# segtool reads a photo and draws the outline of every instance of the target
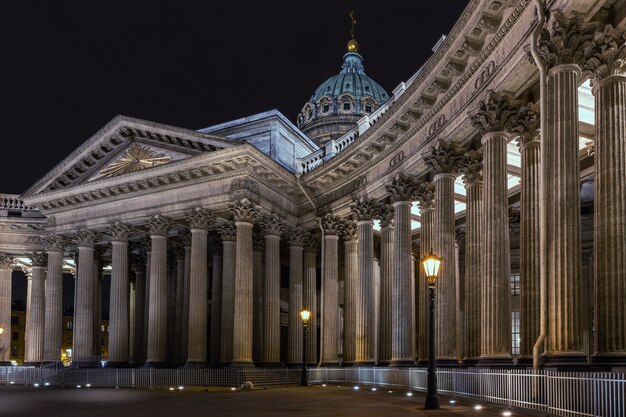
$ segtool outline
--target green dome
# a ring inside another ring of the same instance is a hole
[[[363,97],[370,96],[379,104],[384,103],[389,97],[383,87],[366,75],[364,71],[363,60],[362,56],[357,53],[346,53],[344,56],[344,62],[340,73],[331,77],[319,86],[309,100],[311,102],[316,102],[321,98],[325,96],[333,99],[347,93],[353,96],[360,102]]]

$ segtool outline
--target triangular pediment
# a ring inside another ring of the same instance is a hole
[[[230,147],[241,143],[240,141],[228,139],[218,136],[122,116],[117,116],[23,194],[24,197],[71,188],[96,181],[152,168],[161,165]]]

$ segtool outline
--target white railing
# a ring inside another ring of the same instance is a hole
[[[579,417],[626,417],[626,380],[624,374],[604,372],[559,372],[522,370],[474,369],[439,369],[437,375],[439,392],[448,395],[473,399],[482,402],[490,402],[544,412],[552,416]],[[318,368],[309,370],[309,383],[344,383],[399,387],[425,392],[427,387],[426,369],[404,368]]]
[[[40,367],[12,366],[0,368],[0,383],[8,384],[36,386],[101,387],[130,388],[176,388],[180,386],[185,387],[240,387],[249,382],[257,386],[282,385],[299,385],[302,371],[298,369],[227,368],[215,369],[179,368],[171,369],[137,368],[101,368],[85,369],[54,367]]]

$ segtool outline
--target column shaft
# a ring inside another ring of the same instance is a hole
[[[45,286],[46,274],[44,266],[37,266],[33,265],[32,274],[31,294],[27,308],[29,313],[26,325],[26,331],[28,334],[28,344],[27,349],[28,355],[24,361],[30,364],[40,364],[43,360],[44,347],[45,299]]]
[[[264,260],[264,240],[258,240],[263,243],[254,249],[253,254],[253,264],[254,298],[253,307],[255,312],[254,317],[254,322],[253,337],[254,341],[253,354],[253,358],[254,362],[259,363],[262,361],[263,341],[264,302],[264,281],[265,277]]]
[[[481,354],[481,329],[482,305],[481,296],[483,288],[483,278],[484,272],[482,263],[484,256],[482,245],[483,230],[482,226],[483,222],[482,213],[483,202],[482,198],[483,190],[483,184],[479,180],[466,184],[466,226],[465,249],[465,315],[466,333],[465,362],[470,364],[476,362]]]
[[[221,327],[221,348],[220,346],[221,362],[229,365],[233,357],[233,337],[234,315],[234,304],[235,300],[234,296],[235,284],[235,267],[237,246],[235,241],[224,240],[223,245],[222,306]]]
[[[339,324],[338,285],[338,235],[324,235],[324,258],[323,285],[322,338],[322,364],[331,366],[338,364]]]
[[[221,253],[213,253],[212,286],[212,297],[211,304],[212,308],[211,317],[211,339],[210,360],[212,364],[219,364],[220,360],[220,347],[222,310],[222,273],[223,261]]]
[[[233,343],[233,348],[232,365],[239,366],[247,366],[252,365],[252,312],[253,302],[252,297],[253,293],[252,270],[252,230],[253,224],[245,221],[236,221],[237,231],[235,273],[234,304]],[[266,327],[265,332],[269,331]]]
[[[304,251],[304,268],[303,291],[303,304],[311,310],[311,316],[309,320],[307,342],[307,363],[312,364],[317,362],[317,295],[316,284],[317,278],[316,257],[317,255],[315,251],[309,249]]]
[[[164,366],[166,362],[166,344],[167,314],[167,237],[160,235],[151,235],[151,262],[150,266],[149,309],[148,335],[147,358],[147,365],[152,366]]]
[[[151,260],[152,258],[150,250],[148,250],[146,255],[145,274],[144,294],[145,294],[144,302],[143,319],[143,339],[142,362],[146,362],[147,358],[148,348],[148,336],[150,301],[150,280]]]
[[[372,220],[363,220],[358,222],[358,279],[359,289],[357,294],[360,299],[357,304],[356,315],[356,363],[363,365],[371,365],[375,363],[375,333],[376,329],[375,322],[375,300],[373,288],[374,275],[373,266],[374,255],[373,244],[373,224]]]
[[[428,298],[428,285],[424,270],[421,264],[421,260],[417,260],[419,273],[418,283],[419,287],[419,317],[418,360],[418,365],[426,365],[428,361],[428,325],[429,321]],[[432,250],[434,250],[433,232],[434,212],[433,206],[427,207],[420,206],[421,210],[420,255],[425,256]]]
[[[187,360],[189,351],[188,347],[189,337],[189,324],[190,302],[190,287],[191,265],[191,238],[188,238],[188,242],[184,245],[184,271],[183,294],[182,328],[181,337],[181,355],[183,360]]]
[[[129,298],[128,265],[128,241],[112,240],[112,261],[109,324],[109,337],[108,358],[107,365],[116,366],[124,366],[128,365],[129,339],[129,327],[128,302]]]
[[[134,350],[132,356],[132,364],[138,364],[143,363],[144,359],[143,353],[144,349],[144,331],[143,333],[144,325],[145,297],[145,266],[141,263],[139,268],[135,269],[135,335]]]
[[[288,331],[288,364],[299,364],[302,360],[302,332],[303,328],[300,316],[300,310],[304,307],[303,302],[303,246],[290,245],[290,264],[289,287],[289,324]]]
[[[95,307],[93,303],[95,282],[94,270],[94,248],[91,246],[79,246],[78,268],[78,272],[76,280],[76,295],[74,317],[73,339],[74,343],[73,350],[73,364],[83,367],[97,366],[97,359],[93,355],[94,350],[93,343],[94,342],[93,333]]]
[[[264,302],[263,310],[264,322],[262,362],[269,365],[274,365],[280,363],[280,255],[279,251],[280,245],[280,237],[276,235],[265,235],[265,261]]]
[[[183,352],[182,347],[183,323],[184,294],[185,275],[184,272],[185,267],[184,250],[182,254],[177,252],[176,262],[176,300],[175,323],[175,364],[183,364],[187,359],[187,352]]]
[[[187,366],[205,366],[207,363],[207,294],[208,290],[207,235],[207,229],[191,228],[192,237],[191,250],[191,265],[189,291],[189,321]]]
[[[0,254],[0,321],[3,325],[4,331],[2,335],[0,335],[0,366],[10,365],[12,331],[11,326],[11,298],[12,276],[11,260],[6,256]]]
[[[45,286],[45,315],[44,338],[44,362],[60,362],[61,349],[62,345],[63,311],[63,255],[61,250],[48,250],[48,265],[47,278]]]
[[[356,355],[357,325],[356,321],[358,305],[364,303],[359,296],[360,291],[358,245],[356,239],[350,239],[344,236],[344,309],[343,313],[344,319],[343,332],[343,365],[352,365],[356,359]]]
[[[388,364],[391,360],[392,356],[391,352],[392,340],[392,291],[393,269],[393,239],[394,229],[388,225],[381,229],[380,279],[380,302],[379,325],[379,332],[378,336],[379,340],[379,363]]]

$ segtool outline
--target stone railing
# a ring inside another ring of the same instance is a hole
[[[18,195],[0,194],[0,210],[11,210],[28,211],[32,211],[37,210],[37,208],[26,205],[24,201],[20,199]]]

